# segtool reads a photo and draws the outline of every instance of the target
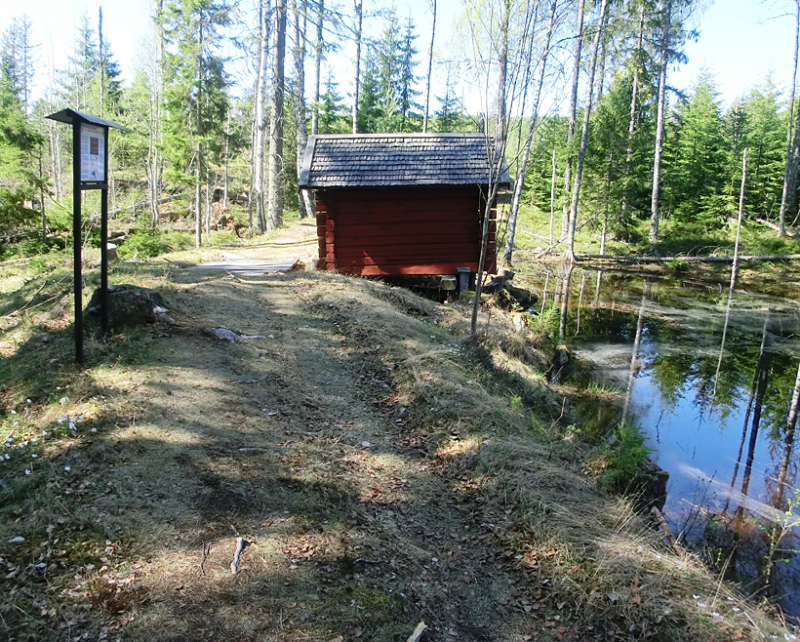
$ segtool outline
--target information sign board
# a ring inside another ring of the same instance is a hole
[[[81,165],[80,178],[82,182],[106,182],[105,171],[106,167],[105,158],[105,138],[107,134],[107,128],[83,123],[80,128],[80,135]]]

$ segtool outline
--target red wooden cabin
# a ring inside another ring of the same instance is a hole
[[[493,158],[489,155],[490,141],[482,134],[356,134],[310,136],[299,181],[299,187],[314,190],[316,197],[320,266],[326,269],[354,275],[455,275],[460,267],[477,273],[480,257],[482,224]],[[491,209],[485,270],[496,272],[495,201]],[[508,171],[503,161],[498,182],[503,189],[509,185]]]

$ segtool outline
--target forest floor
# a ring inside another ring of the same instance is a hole
[[[438,304],[382,283],[315,272],[250,276],[186,269],[186,255],[116,264],[110,281],[158,288],[178,326],[156,325],[117,329],[107,343],[88,338],[85,369],[72,366],[71,299],[62,282],[71,266],[31,275],[25,266],[4,270],[0,299],[0,637],[10,640],[255,641],[405,641],[421,620],[430,628],[423,640],[442,642],[557,640],[763,640],[789,635],[768,608],[758,608],[712,574],[692,554],[675,554],[625,500],[598,493],[590,462],[602,457],[598,449],[579,442],[562,409],[570,404],[545,385],[541,370],[550,360],[547,336],[515,326],[512,316],[488,304],[481,316],[480,339],[468,340],[469,303]],[[236,250],[245,257],[278,257],[308,233],[297,225],[283,241],[290,246]],[[202,331],[221,326],[246,337],[229,344]],[[239,536],[245,543],[235,575],[230,568]]]

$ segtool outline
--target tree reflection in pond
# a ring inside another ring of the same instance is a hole
[[[779,549],[793,547],[791,528],[775,528],[776,520],[792,524],[795,516],[786,514],[789,499],[795,498],[798,459],[794,448],[797,398],[800,393],[800,319],[797,302],[715,286],[676,284],[665,279],[648,282],[637,276],[597,272],[594,298],[583,297],[588,274],[585,270],[561,269],[552,302],[547,299],[550,277],[543,271],[542,315],[550,308],[559,316],[558,335],[577,358],[569,370],[558,375],[577,387],[604,384],[625,392],[624,396],[576,401],[574,411],[580,415],[579,426],[588,434],[605,435],[622,421],[640,426],[654,452],[652,459],[671,474],[665,513],[673,526],[695,545],[708,545],[707,518],[713,515],[718,526],[734,531],[736,547],[751,542],[750,556],[740,553],[729,561],[727,572],[750,583],[751,590],[763,590],[764,576],[754,581],[754,574],[772,568],[764,560],[787,558]],[[800,616],[800,561],[792,554],[786,562],[778,561],[768,578],[787,612]]]

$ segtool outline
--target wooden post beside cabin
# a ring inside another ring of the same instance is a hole
[[[315,190],[320,268],[358,276],[420,275],[456,275],[461,267],[477,273],[481,247],[481,231],[493,160],[483,134],[359,134],[315,136],[309,138],[299,183],[300,188]],[[491,209],[488,246],[484,269],[491,273],[496,272],[496,202]],[[500,188],[509,186],[508,171],[503,163],[500,181]]]

